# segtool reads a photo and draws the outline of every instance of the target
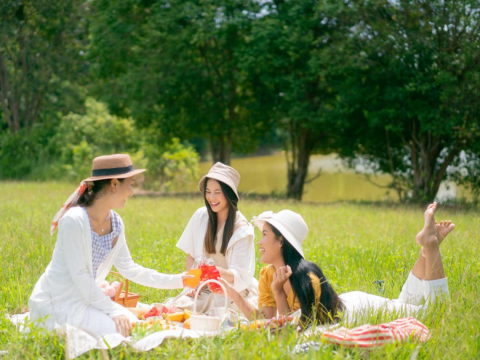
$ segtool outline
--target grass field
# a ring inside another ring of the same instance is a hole
[[[271,359],[292,357],[338,359],[348,358],[415,359],[478,359],[480,355],[480,280],[480,215],[476,212],[438,208],[437,212],[437,219],[452,219],[457,227],[442,245],[442,253],[450,288],[451,300],[439,306],[430,308],[420,320],[431,329],[431,339],[425,344],[410,343],[398,346],[393,345],[367,352],[357,349],[340,349],[330,345],[323,347],[319,352],[293,356],[289,351],[295,344],[308,341],[291,330],[277,335],[261,332],[238,331],[221,338],[194,340],[170,340],[151,352],[137,353],[127,347],[119,347],[108,352],[112,358],[134,359],[163,358],[260,358]],[[419,251],[413,237],[423,224],[422,209],[392,205],[365,205],[346,203],[322,204],[304,204],[285,201],[246,200],[239,203],[240,209],[248,219],[265,210],[279,210],[287,208],[302,213],[311,230],[305,243],[306,257],[320,265],[338,293],[359,290],[391,298],[396,298]],[[34,330],[27,334],[21,334],[4,318],[3,313],[13,314],[25,310],[33,286],[49,262],[55,243],[55,237],[49,237],[49,227],[52,217],[74,188],[72,184],[50,183],[0,183],[0,351],[8,351],[2,358],[15,359],[64,358],[64,340],[48,332]],[[174,246],[194,211],[204,203],[200,197],[183,198],[137,197],[129,199],[124,209],[118,211],[126,224],[127,241],[135,260],[142,265],[167,273],[183,272],[186,256]],[[143,303],[158,302],[179,292],[164,291],[133,285],[132,291],[141,293]],[[372,315],[369,321],[375,323],[394,320],[394,315]],[[91,351],[80,358],[102,358],[99,351]],[[383,279],[385,287],[382,295],[374,282]],[[257,260],[257,274],[262,265]]]

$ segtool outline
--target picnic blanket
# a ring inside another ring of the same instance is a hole
[[[105,350],[122,345],[127,345],[139,351],[148,351],[161,345],[164,340],[170,338],[188,338],[213,337],[229,331],[229,329],[223,329],[216,331],[195,331],[188,329],[165,330],[156,332],[146,336],[139,340],[134,342],[131,337],[125,337],[118,333],[109,334],[101,338],[89,332],[85,329],[81,329],[67,324],[67,325],[57,329],[57,333],[66,338],[66,358],[73,359],[93,349]],[[19,331],[28,331],[28,313],[10,316],[6,315],[10,321],[16,326]]]
[[[427,341],[430,337],[428,328],[414,317],[401,318],[388,323],[373,325],[368,324],[350,329],[343,327],[337,328],[332,330],[328,329],[317,329],[318,335],[320,335],[323,343],[336,345],[346,347],[374,348],[393,343],[403,343],[412,340],[423,342]],[[311,348],[318,350],[320,346],[319,342],[307,342],[309,343],[300,344],[295,347],[294,353],[298,353],[307,352]]]
[[[306,331],[303,335],[320,335],[323,343],[347,347],[373,348],[392,343],[401,343],[413,340],[424,342],[429,339],[429,329],[414,317],[401,318],[391,322],[377,325],[368,324],[350,329],[336,325],[320,326]],[[135,342],[130,337],[126,338],[117,333],[107,335],[102,338],[97,337],[85,330],[68,325],[56,331],[66,338],[66,353],[68,358],[72,359],[94,349],[103,351],[125,344],[139,351],[148,351],[162,344],[165,339],[174,338],[195,338],[219,336],[224,333],[235,330],[234,327],[224,327],[217,331],[195,331],[188,329],[164,330],[153,333]],[[321,346],[317,341],[296,345],[293,352],[298,353],[306,352],[311,348],[317,349]],[[15,324],[21,331],[27,314],[9,316],[11,322]]]

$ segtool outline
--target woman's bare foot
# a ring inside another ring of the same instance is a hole
[[[437,204],[435,201],[434,203],[429,205],[426,210],[424,214],[425,222],[424,228],[416,235],[415,239],[418,244],[424,248],[430,248],[434,246],[439,246],[439,241],[437,237],[437,231],[434,216]]]
[[[447,220],[449,221],[440,221],[439,223],[435,223],[435,225],[437,233],[438,244],[440,245],[441,243],[448,234],[455,228],[455,224],[453,224],[451,220]]]

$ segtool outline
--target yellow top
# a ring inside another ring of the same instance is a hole
[[[266,307],[276,307],[276,304],[271,285],[273,281],[273,276],[275,272],[275,268],[273,265],[269,265],[260,269],[259,284],[259,297],[258,302],[259,308]],[[317,306],[320,301],[321,291],[320,280],[314,273],[309,273],[312,282],[312,286],[315,294],[315,300]],[[301,308],[300,303],[292,288],[287,297],[287,302],[289,307],[292,312]]]

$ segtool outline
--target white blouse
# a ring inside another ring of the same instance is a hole
[[[59,222],[57,240],[51,261],[35,286],[29,301],[31,321],[47,317],[44,325],[52,330],[56,325],[62,326],[66,324],[77,326],[81,324],[88,307],[96,308],[112,318],[124,313],[123,307],[113,301],[103,293],[99,286],[105,279],[113,264],[122,276],[136,283],[146,286],[163,289],[174,289],[183,287],[182,274],[166,275],[151,269],[144,268],[133,261],[125,239],[125,233],[123,221],[121,221],[121,231],[116,244],[98,268],[96,278],[93,277],[92,258],[92,242],[88,214],[79,207],[72,207]]]
[[[237,228],[234,232],[228,244],[225,255],[229,271],[233,272],[234,280],[234,287],[236,291],[240,292],[246,289],[253,295],[258,295],[258,281],[254,278],[255,266],[254,228],[238,210],[236,218],[236,222],[245,222],[245,224]],[[206,207],[202,207],[195,212],[186,227],[176,246],[194,258],[200,255],[206,256],[204,248],[204,240],[207,229],[208,221],[208,213]]]

